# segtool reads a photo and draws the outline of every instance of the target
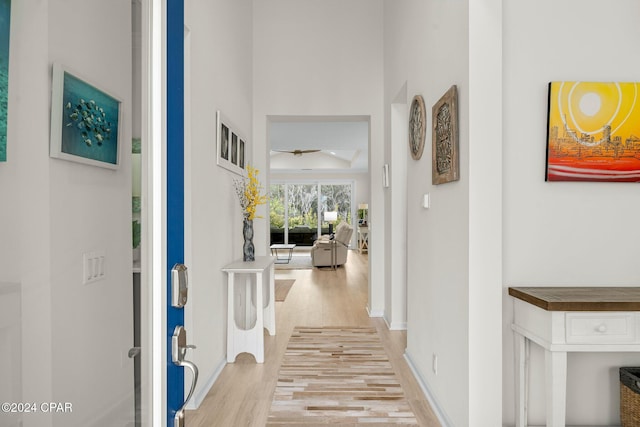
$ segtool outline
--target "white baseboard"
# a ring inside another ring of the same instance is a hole
[[[403,330],[407,330],[407,323],[405,322],[389,322],[386,316],[383,316],[383,320],[384,320],[388,330],[396,330],[394,331]]]
[[[371,310],[367,305],[366,309],[369,316],[370,317],[372,318],[377,317],[384,317],[384,311],[382,310]]]
[[[389,321],[388,321],[386,316],[383,316],[383,319],[388,330],[391,330],[391,327]]]
[[[117,401],[113,402],[109,406],[102,408],[98,414],[90,415],[90,418],[82,421],[79,425],[94,427],[109,425],[134,426],[134,394],[132,390],[130,393],[125,393],[123,397]]]
[[[187,409],[191,410],[198,409],[226,365],[226,356],[222,358],[213,374],[206,380],[204,387],[200,388],[200,391],[196,392],[191,400],[187,405]]]
[[[405,322],[392,322],[390,325],[388,324],[387,323],[389,330],[407,330],[407,323]]]
[[[433,411],[442,427],[454,427],[454,425],[443,410],[437,401],[434,395],[430,390],[427,383],[418,371],[409,353],[405,350],[404,356],[413,374],[426,397]]]

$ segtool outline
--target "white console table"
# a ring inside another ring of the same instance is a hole
[[[527,427],[527,406],[530,342],[534,343],[545,349],[546,427],[565,427],[566,397],[567,352],[640,352],[640,287],[521,287],[509,289],[509,295],[514,296],[514,322],[512,326],[516,336],[516,427]]]
[[[256,256],[255,261],[245,262],[240,260],[227,265],[221,269],[228,274],[228,299],[227,340],[227,363],[234,363],[237,355],[244,352],[250,353],[254,355],[257,363],[264,363],[264,337],[263,328],[267,329],[268,333],[272,336],[276,334],[274,281],[274,271],[273,267],[276,257],[270,256]],[[244,290],[244,298],[236,302],[236,294],[235,279],[238,274],[245,275]],[[236,309],[244,308],[243,327],[239,326],[236,320]],[[255,292],[252,292],[252,276],[255,276]],[[253,309],[255,309],[255,325],[251,325]]]
[[[369,230],[368,226],[359,226],[358,229],[358,247],[360,252],[362,253],[367,252],[368,254],[369,234]]]

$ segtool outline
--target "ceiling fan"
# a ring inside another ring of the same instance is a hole
[[[276,152],[286,153],[290,153],[296,156],[301,156],[304,154],[318,152],[322,150],[316,149],[311,149],[303,150],[297,149],[295,150],[273,150]]]

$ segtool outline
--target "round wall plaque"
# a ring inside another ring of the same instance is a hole
[[[409,130],[409,147],[413,159],[418,160],[421,158],[424,149],[426,130],[426,117],[425,104],[422,95],[415,95],[410,107]]]

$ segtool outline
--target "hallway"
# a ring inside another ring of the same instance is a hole
[[[235,426],[264,426],[269,412],[278,372],[291,332],[295,326],[374,326],[378,332],[414,412],[422,427],[440,426],[403,357],[407,334],[403,331],[388,331],[383,319],[369,317],[366,311],[368,255],[350,251],[347,265],[335,271],[328,269],[296,270],[276,270],[276,279],[292,279],[296,280],[285,301],[276,303],[277,336],[265,336],[265,364],[256,364],[252,355],[240,354],[235,363],[226,366],[198,410],[187,412],[187,422],[190,427]]]

